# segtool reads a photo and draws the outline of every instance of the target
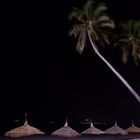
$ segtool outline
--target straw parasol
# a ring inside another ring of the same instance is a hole
[[[126,133],[128,132],[118,126],[116,121],[115,120],[115,125],[110,128],[106,130],[105,131],[106,134],[115,135],[119,134],[124,135],[128,134]]]
[[[12,138],[17,137],[28,136],[32,135],[36,135],[45,134],[45,133],[36,128],[29,125],[27,119],[27,114],[25,114],[25,120],[24,125],[13,129],[5,133],[4,135],[10,137],[14,137]]]
[[[61,128],[53,132],[52,135],[56,136],[69,137],[74,137],[79,136],[81,135],[70,127],[69,128],[67,120],[64,126],[64,127]]]
[[[87,134],[90,135],[88,134],[94,135],[98,135],[105,134],[105,132],[95,127],[94,126],[92,122],[91,121],[90,128],[87,129],[82,132],[81,134]]]
[[[132,126],[126,129],[127,132],[130,133],[140,133],[140,128],[136,126],[135,125],[133,121],[132,122]]]

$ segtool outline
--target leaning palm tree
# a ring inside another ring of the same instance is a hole
[[[106,13],[107,7],[104,3],[95,3],[95,1],[91,0],[87,0],[87,1],[81,10],[77,8],[74,8],[69,16],[69,20],[75,20],[75,24],[74,24],[69,33],[70,36],[74,35],[75,38],[78,38],[78,41],[76,46],[76,50],[81,54],[83,51],[85,47],[87,40],[86,42],[87,37],[88,37],[92,47],[95,52],[99,57],[113,72],[124,84],[130,91],[140,103],[140,98],[138,94],[136,92],[128,83],[114,68],[101,54],[99,51],[97,46],[96,45],[97,43],[102,46],[103,45],[109,45],[109,39],[110,31],[115,28],[115,27],[114,23]]]
[[[77,22],[72,28],[69,33],[70,36],[73,35],[76,37],[78,37],[78,41],[77,43],[76,50],[81,54],[83,51],[85,47],[86,40],[87,34],[86,36],[87,29],[89,32],[90,36],[94,42],[96,42],[100,43],[101,46],[106,46],[104,45],[109,44],[109,40],[108,37],[111,31],[115,26],[114,22],[110,19],[110,17],[104,12],[107,10],[107,6],[103,3],[100,3],[96,4],[95,1],[91,0],[88,0],[85,5],[84,5],[82,10],[80,10],[77,8],[73,8],[73,9],[69,17],[70,20],[75,19],[77,20]]]
[[[122,51],[122,61],[126,64],[128,61],[130,56],[131,58],[132,56],[135,65],[138,65],[138,61],[140,60],[140,21],[133,20],[129,20],[129,21],[120,25],[120,32],[117,34],[116,41],[115,45],[120,47],[120,48]]]

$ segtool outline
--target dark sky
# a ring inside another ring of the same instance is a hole
[[[71,25],[67,18],[72,6],[79,6],[83,4],[84,0],[68,1],[61,0],[61,2],[55,1],[44,3],[27,3],[23,2],[15,3],[12,2],[3,4],[3,21],[2,19],[3,26],[1,51],[0,60],[1,69],[0,80],[0,104],[1,116],[0,128],[5,130],[14,126],[13,120],[18,119],[23,120],[24,113],[27,111],[30,121],[34,121],[34,125],[42,121],[42,124],[50,121],[63,122],[67,115],[72,122],[77,122],[84,118],[91,118],[95,121],[104,122],[108,122],[117,118],[120,123],[128,124],[133,119],[140,126],[140,105],[126,88],[100,60],[92,51],[90,47],[86,49],[83,55],[76,53],[74,49],[75,45],[75,41],[67,35],[69,29]],[[125,65],[122,64],[118,52],[114,49],[101,50],[103,54],[137,91],[140,95],[140,89],[139,85],[140,81],[140,66],[136,67],[131,64]],[[125,1],[119,0],[106,0],[109,8],[109,15],[118,22],[122,20],[126,20],[132,18],[139,18],[138,0],[133,0]]]

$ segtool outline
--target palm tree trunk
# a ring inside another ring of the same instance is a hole
[[[97,48],[92,40],[90,35],[90,31],[88,30],[87,29],[87,33],[91,44],[95,52],[99,57],[112,71],[123,83],[129,90],[134,96],[137,100],[139,103],[140,101],[140,96],[138,94],[128,83],[115,69],[104,57],[100,54]]]

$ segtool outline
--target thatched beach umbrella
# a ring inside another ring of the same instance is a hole
[[[94,126],[92,122],[90,125],[90,128],[87,129],[82,132],[81,134],[94,135],[98,135],[105,134],[105,132],[95,127]]]
[[[126,129],[127,132],[130,133],[140,133],[140,128],[136,126],[135,125],[133,121],[132,122],[132,126]]]
[[[25,121],[23,126],[15,128],[5,133],[4,135],[10,137],[14,137],[12,138],[17,137],[28,136],[32,135],[36,135],[45,134],[45,133],[36,128],[29,125],[27,119],[27,114],[25,114]]]
[[[81,135],[70,127],[68,125],[67,120],[64,126],[64,127],[61,128],[53,132],[52,135],[56,136],[69,137],[74,137],[79,136]]]
[[[116,121],[115,124],[115,125],[110,128],[106,130],[105,131],[106,134],[115,135],[119,134],[124,135],[128,134],[126,133],[128,132],[118,126]]]

